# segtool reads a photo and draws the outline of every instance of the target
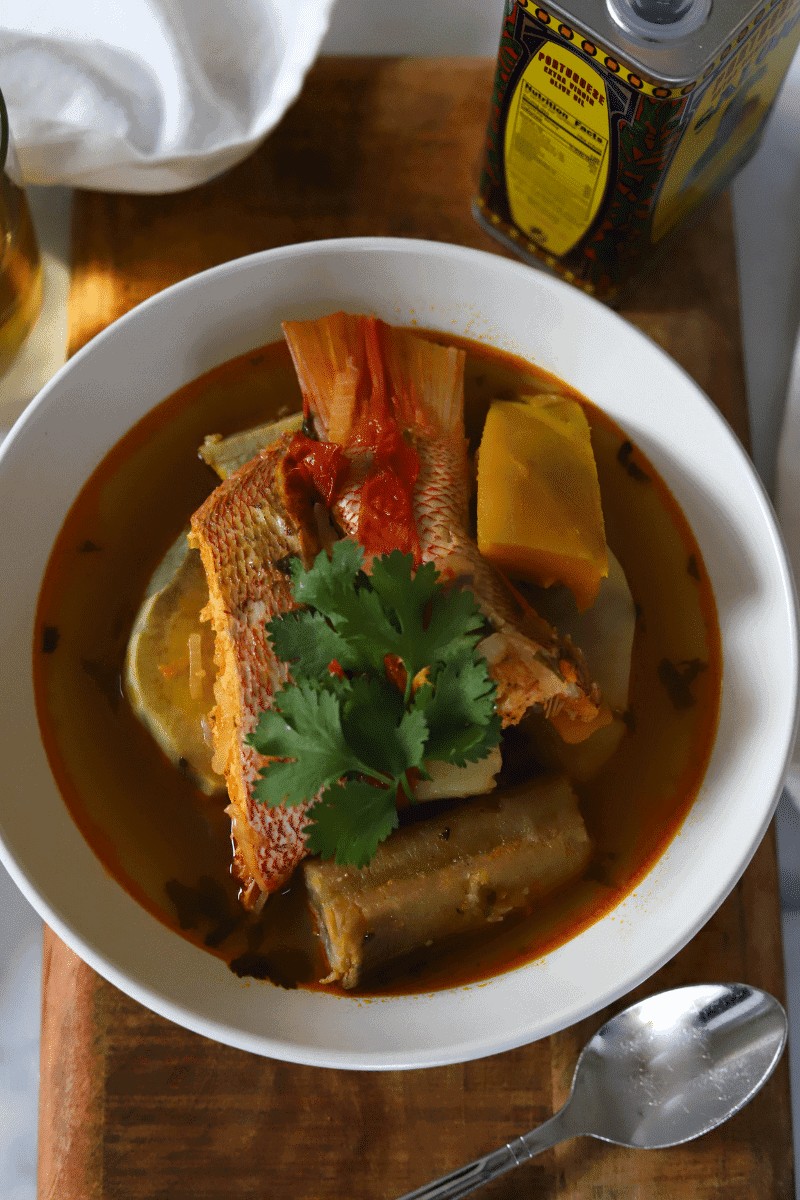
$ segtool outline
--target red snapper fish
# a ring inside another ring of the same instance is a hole
[[[398,548],[413,553],[419,562],[433,561],[444,579],[470,590],[493,631],[480,645],[497,686],[497,708],[504,726],[517,724],[531,707],[540,706],[567,740],[580,740],[607,720],[597,687],[588,677],[581,654],[526,604],[501,573],[481,555],[469,529],[468,508],[472,481],[464,429],[464,351],[443,346],[405,329],[393,327],[375,318],[340,312],[315,321],[284,323],[283,327],[302,391],[306,421],[312,418],[320,440],[341,447],[350,464],[345,483],[336,491],[330,511],[345,535],[359,539],[368,557]]]
[[[563,735],[577,741],[605,721],[597,688],[587,676],[580,653],[527,605],[498,571],[481,556],[469,530],[468,508],[472,478],[464,431],[464,353],[369,317],[338,313],[318,321],[285,323],[284,329],[303,393],[306,429],[317,434],[285,433],[223,481],[191,518],[190,544],[199,549],[209,589],[208,618],[215,633],[214,769],[226,778],[236,873],[244,906],[257,909],[268,895],[284,885],[307,852],[305,830],[312,801],[294,808],[268,807],[255,800],[254,788],[266,760],[249,745],[248,737],[289,675],[268,641],[267,621],[295,605],[285,567],[288,557],[300,557],[308,564],[318,550],[340,535],[355,538],[364,546],[367,568],[372,558],[399,548],[419,562],[433,561],[445,582],[471,590],[492,631],[479,645],[497,686],[497,706],[503,725],[517,724],[533,705],[542,708]]]
[[[254,799],[254,786],[266,761],[246,741],[255,728],[261,711],[270,707],[274,693],[287,681],[287,667],[275,657],[265,625],[271,618],[294,607],[290,580],[280,566],[290,556],[304,556],[304,535],[287,509],[282,484],[283,463],[292,437],[288,433],[228,477],[192,516],[189,540],[200,552],[209,590],[209,602],[204,614],[211,622],[215,633],[215,708],[212,715],[214,770],[225,778],[229,798],[235,874],[241,884],[240,899],[246,908],[258,907],[266,895],[283,885],[306,853],[304,832],[308,806],[270,808]]]

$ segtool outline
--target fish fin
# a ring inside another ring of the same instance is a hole
[[[389,387],[398,420],[403,427],[426,429],[433,433],[456,433],[463,437],[464,403],[464,367],[466,355],[464,351],[440,345],[406,329],[383,326],[383,348]]]
[[[284,322],[283,326],[305,402],[317,420],[321,437],[341,444],[358,443],[372,445],[377,432],[394,419],[403,427],[438,433],[463,432],[463,401],[464,351],[445,347],[407,330],[390,326],[373,316],[356,315],[339,312],[312,322]]]
[[[370,368],[368,338],[370,318],[338,312],[314,321],[283,322],[282,328],[293,360],[305,405],[310,408],[318,424],[318,431],[324,439],[344,444],[349,442],[367,410],[371,407],[376,386],[383,387],[383,379],[375,380]]]

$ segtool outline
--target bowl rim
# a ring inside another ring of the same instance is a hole
[[[168,307],[178,294],[205,286],[207,282],[267,263],[326,254],[345,254],[438,256],[514,274],[553,295],[568,297],[570,306],[592,313],[602,312],[652,348],[688,381],[695,401],[708,406],[755,491],[763,518],[769,528],[771,551],[780,579],[781,596],[788,613],[788,640],[785,650],[790,668],[788,702],[782,708],[794,733],[786,736],[782,763],[774,763],[756,836],[751,838],[728,874],[691,920],[682,924],[679,935],[654,956],[600,994],[565,1005],[557,1018],[540,1026],[532,1037],[488,1037],[459,1045],[457,1052],[415,1051],[398,1056],[397,1051],[318,1051],[283,1040],[272,1040],[212,1022],[142,980],[133,977],[71,926],[27,876],[4,837],[0,837],[0,857],[22,892],[62,940],[102,976],[146,1006],[189,1029],[228,1044],[291,1062],[351,1069],[389,1069],[436,1066],[497,1053],[563,1029],[619,998],[652,974],[692,939],[738,882],[763,837],[777,804],[798,724],[798,639],[796,599],[791,569],[768,494],[731,425],[691,377],[650,338],[617,313],[559,279],[498,255],[453,244],[401,238],[336,238],[279,247],[234,259],[183,279],[143,301],[102,330],[65,363],[30,404],[0,448],[0,478],[26,428],[83,362],[154,308]],[[425,998],[414,996],[392,998],[406,1003]],[[335,998],[352,1005],[352,998]],[[514,970],[496,978],[510,978]]]

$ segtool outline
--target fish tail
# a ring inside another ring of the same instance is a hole
[[[304,401],[304,411],[313,415],[321,438],[346,446],[357,441],[369,422],[375,423],[386,419],[388,407],[385,385],[385,375],[381,363],[374,318],[338,312],[314,321],[284,322],[282,327],[294,364]]]
[[[445,347],[406,330],[382,325],[383,355],[396,417],[403,428],[421,428],[431,435],[464,437],[464,378],[465,352],[452,347]]]
[[[403,430],[422,430],[429,435],[463,434],[465,352],[437,344],[407,330],[394,328],[375,317],[339,312],[315,321],[283,322],[283,329],[294,363],[306,407],[315,417],[321,437],[340,444],[373,447],[388,425],[395,423]]]

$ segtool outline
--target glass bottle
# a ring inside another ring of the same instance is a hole
[[[6,106],[0,92],[0,375],[8,368],[38,318],[42,300],[42,274],[40,256],[30,211],[24,192],[9,178],[8,169],[13,154]]]

